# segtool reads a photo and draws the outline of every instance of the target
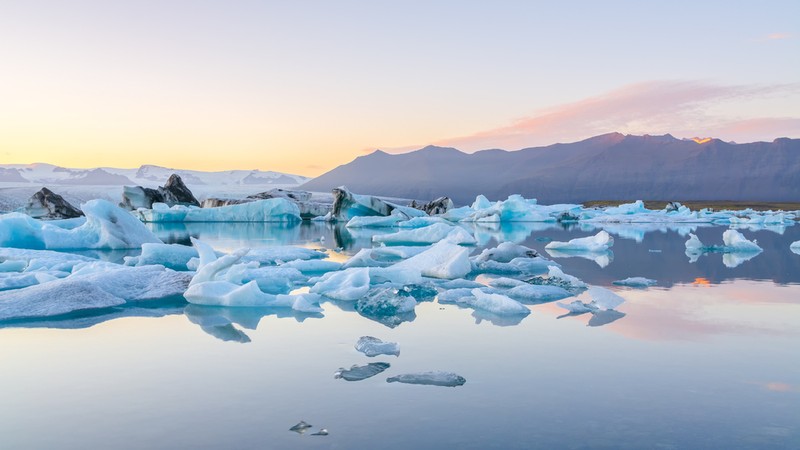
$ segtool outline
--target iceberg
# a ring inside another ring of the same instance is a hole
[[[395,316],[414,311],[415,307],[417,303],[415,298],[404,291],[393,287],[377,287],[370,290],[367,295],[357,300],[355,307],[356,311],[367,317],[384,317]]]
[[[560,287],[568,291],[573,292],[587,288],[587,286],[584,282],[573,276],[565,273],[558,267],[554,266],[550,266],[548,269],[548,275],[546,278],[542,277],[535,277],[527,282],[537,285],[547,285]]]
[[[382,355],[390,355],[399,356],[400,352],[400,345],[394,342],[385,342],[380,339],[370,336],[362,336],[355,345],[355,349],[369,357],[372,357]]]
[[[75,311],[113,307],[132,301],[144,301],[164,298],[182,294],[189,282],[190,275],[170,270],[160,266],[149,266],[136,268],[101,262],[84,262],[75,265],[73,272],[69,276],[14,290],[0,292],[0,320],[43,317],[65,314]]]
[[[177,244],[149,243],[143,243],[140,256],[124,257],[125,265],[133,266],[156,265],[161,265],[174,270],[189,270],[187,265],[191,259],[198,256],[197,250],[193,247]]]
[[[330,272],[319,278],[309,291],[335,300],[350,301],[354,301],[366,295],[370,287],[370,270],[367,268],[349,268],[344,270],[335,272]]]
[[[139,208],[151,208],[154,203],[163,203],[170,206],[177,205],[187,205],[200,206],[200,204],[185,184],[179,175],[173,173],[168,179],[164,186],[156,189],[147,188],[139,186],[123,186],[123,197],[120,206],[131,210],[135,210]]]
[[[154,203],[152,209],[140,208],[134,211],[141,221],[158,223],[165,222],[269,222],[292,223],[301,222],[300,210],[296,204],[284,198],[274,198],[212,208],[203,208],[178,205],[170,207],[163,203]]]
[[[337,221],[348,221],[354,217],[361,216],[388,216],[395,211],[399,214],[404,215],[406,219],[421,216],[427,216],[425,212],[414,208],[401,206],[372,196],[355,194],[351,192],[342,186],[333,190],[334,201],[332,211],[332,218]]]
[[[511,242],[502,242],[494,248],[483,250],[480,254],[473,258],[474,262],[495,261],[503,263],[507,263],[516,258],[535,258],[540,256],[536,250],[520,245],[515,244]]]
[[[390,367],[390,363],[380,362],[370,363],[362,366],[354,365],[349,369],[341,368],[335,373],[334,378],[337,379],[343,379],[346,381],[361,381],[365,379],[370,378],[384,371]]]
[[[448,211],[454,208],[454,203],[449,197],[443,196],[435,199],[430,202],[422,204],[418,204],[416,201],[412,201],[409,207],[419,209],[432,216],[446,213]]]
[[[656,285],[658,281],[642,277],[630,277],[625,279],[612,282],[612,284],[616,285],[632,287],[640,288],[644,288]]]
[[[609,250],[599,252],[578,250],[566,250],[546,249],[549,255],[554,258],[580,258],[590,260],[596,263],[599,267],[604,268],[608,266],[613,260],[614,253]]]
[[[592,304],[598,309],[603,311],[615,309],[625,301],[624,298],[605,288],[594,286],[588,287],[588,292],[592,299],[591,305]]]
[[[434,223],[434,224],[419,228],[399,231],[395,233],[373,236],[372,241],[387,244],[430,244],[445,240],[455,244],[462,244],[471,245],[476,243],[475,238],[464,229],[460,227],[442,223]]]
[[[36,192],[29,200],[23,211],[30,216],[37,219],[68,219],[83,216],[83,213],[67,201],[61,196],[53,192],[44,186],[40,191]]]
[[[450,279],[461,278],[467,275],[471,270],[471,266],[468,249],[447,241],[441,241],[423,252],[409,258],[393,265],[392,268],[400,270],[416,271],[427,277],[446,279]]]
[[[800,240],[798,241],[796,241],[790,244],[790,250],[794,253],[800,255]]]
[[[388,378],[387,382],[391,383],[396,382],[408,384],[428,385],[450,387],[455,387],[463,385],[466,381],[464,377],[451,372],[434,371],[428,372],[403,374]]]
[[[613,245],[614,240],[606,231],[602,230],[594,236],[573,239],[567,242],[552,241],[545,246],[548,251],[552,249],[555,250],[567,251],[574,250],[581,251],[600,252],[608,250]]]
[[[724,250],[727,252],[748,253],[755,252],[761,252],[762,250],[756,243],[755,241],[749,241],[739,232],[732,229],[724,231],[723,236]]]
[[[533,285],[523,282],[523,284],[513,287],[504,293],[508,296],[521,302],[537,303],[553,301],[572,296],[570,292],[558,286],[538,285]]]
[[[521,315],[526,316],[531,313],[528,308],[519,302],[504,295],[493,293],[487,293],[478,288],[471,290],[471,297],[463,297],[457,301],[458,304],[468,306],[486,311],[499,316],[510,316]]]
[[[347,222],[345,226],[348,228],[374,228],[393,227],[397,225],[398,223],[407,219],[408,218],[400,213],[393,213],[388,216],[358,216],[354,217]]]
[[[559,302],[555,303],[560,307],[567,310],[572,314],[581,314],[588,313],[596,311],[596,309],[587,304],[580,301],[580,300],[576,300],[569,303],[565,303]]]
[[[86,217],[85,223],[72,229],[67,229],[40,221],[19,213],[11,213],[0,216],[0,246],[5,247],[58,250],[69,249],[120,249],[139,248],[145,243],[160,243],[160,240],[132,215],[107,201],[98,199],[81,204],[81,208]]]

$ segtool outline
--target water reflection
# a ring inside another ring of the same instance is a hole
[[[306,313],[295,311],[289,308],[253,307],[225,307],[188,304],[184,307],[183,312],[191,323],[198,325],[206,333],[220,340],[244,343],[250,342],[250,338],[246,333],[235,326],[236,325],[248,330],[256,330],[260,321],[264,317],[272,315],[278,318],[293,318],[298,322],[302,322],[309,318],[323,318],[323,313]]]

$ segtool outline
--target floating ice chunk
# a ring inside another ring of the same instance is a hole
[[[790,245],[790,249],[793,253],[798,254],[800,255],[800,241],[796,241],[791,244]]]
[[[448,221],[440,217],[416,217],[409,220],[402,221],[397,223],[397,228],[420,228],[431,225],[436,223],[440,223],[449,224]]]
[[[493,279],[488,282],[489,286],[500,288],[511,288],[524,285],[529,285],[523,281],[511,278],[503,277]]]
[[[465,298],[473,297],[472,291],[476,287],[466,287],[464,288],[453,288],[438,294],[437,299],[440,304],[461,303],[463,302]],[[490,292],[499,292],[499,290],[485,287],[479,287],[479,289]]]
[[[417,255],[391,266],[392,268],[402,270],[416,271],[427,277],[447,279],[461,278],[467,275],[471,270],[471,266],[469,258],[469,250],[465,248],[447,241],[442,241],[435,244],[425,251]]]
[[[190,286],[183,295],[190,303],[209,306],[246,307],[286,307],[305,312],[322,312],[321,308],[315,304],[317,297],[309,297],[301,295],[276,295],[265,293],[259,289],[258,283],[254,281],[241,285],[225,281],[207,281]]]
[[[70,274],[66,272],[47,272],[40,271],[36,272],[0,272],[0,290],[19,289],[56,280],[67,276]]]
[[[125,257],[125,264],[134,266],[155,265],[161,265],[174,270],[188,270],[187,265],[191,259],[198,256],[197,250],[193,247],[177,244],[149,243],[144,243],[142,246],[142,251],[139,256],[131,257]]]
[[[723,232],[723,240],[725,251],[730,252],[750,253],[751,252],[761,252],[762,250],[756,243],[755,241],[748,241],[740,232],[730,229]]]
[[[342,268],[342,263],[332,261],[320,260],[296,260],[280,265],[281,268],[293,268],[298,270],[303,273],[319,273],[336,271]]]
[[[347,381],[360,381],[374,376],[384,371],[390,367],[390,363],[380,362],[370,363],[362,366],[354,365],[349,369],[341,368],[335,373],[334,378],[337,379],[343,379]]]
[[[402,285],[422,283],[422,276],[420,270],[416,268],[410,268],[390,266],[385,268],[373,267],[369,268],[370,283],[372,284],[393,283]]]
[[[517,315],[526,315],[530,314],[530,310],[519,302],[504,295],[492,293],[484,293],[481,289],[477,288],[471,291],[472,297],[464,297],[459,300],[459,304],[487,311],[500,316]]]
[[[357,216],[350,219],[345,226],[348,228],[378,228],[393,227],[397,225],[398,223],[407,219],[405,215],[400,214],[398,210],[397,214],[393,213],[388,216]]]
[[[624,298],[605,288],[594,286],[588,287],[588,292],[592,299],[591,304],[595,306],[600,310],[612,310],[625,302]]]
[[[558,267],[554,266],[550,266],[548,269],[548,279],[539,279],[538,277],[530,281],[534,284],[541,284],[558,286],[568,290],[583,289],[587,287],[586,284],[574,276],[566,274]]]
[[[573,294],[558,286],[537,285],[532,285],[524,282],[523,284],[512,288],[506,292],[506,295],[517,300],[527,302],[546,302],[569,297]]]
[[[408,384],[431,385],[449,387],[455,387],[463,385],[466,381],[465,378],[456,374],[451,372],[435,371],[431,371],[429,372],[403,374],[388,378],[387,383],[398,382]]]
[[[689,239],[685,242],[686,254],[699,254],[704,252],[706,248],[696,235],[692,233],[689,233]]]
[[[594,236],[573,239],[567,242],[552,241],[545,246],[545,249],[549,250],[551,249],[564,251],[569,250],[574,250],[598,252],[608,250],[614,243],[613,239],[606,231],[602,230]]]
[[[190,278],[188,274],[172,271],[159,266],[150,266],[135,268],[100,262],[78,263],[73,274],[65,278],[50,280],[44,283],[10,291],[0,292],[0,320],[50,316],[88,309],[105,308],[122,304],[128,301],[140,301],[158,299],[181,294],[185,290]]]
[[[473,265],[473,271],[477,273],[487,273],[517,275],[533,275],[547,272],[551,266],[558,266],[558,264],[550,260],[540,257],[533,258],[519,257],[505,263],[489,260],[490,261],[475,262]]]
[[[275,246],[271,247],[261,247],[251,248],[247,255],[241,259],[245,262],[255,261],[261,264],[273,265],[291,261],[302,260],[324,259],[327,257],[326,253],[317,250],[306,248],[290,246]]]
[[[302,434],[310,428],[313,426],[309,424],[304,421],[300,421],[299,423],[293,426],[289,429],[289,431],[298,432],[296,433]]]
[[[346,262],[342,266],[342,268],[359,267],[384,267],[390,265],[392,262],[375,260],[373,256],[374,249],[368,248],[362,248]]]
[[[473,203],[470,208],[475,211],[486,209],[491,207],[494,204],[488,200],[484,195],[478,195]]]
[[[456,279],[452,280],[440,280],[434,281],[435,285],[443,289],[448,290],[464,288],[468,289],[484,287],[484,285],[475,281],[463,279]]]
[[[617,207],[609,207],[604,209],[604,213],[607,215],[629,215],[647,213],[651,210],[646,209],[642,201],[638,200],[633,203],[622,204]]]
[[[325,436],[329,435],[329,431],[325,428],[322,428],[316,432],[311,434],[311,436]]]
[[[5,260],[0,263],[0,273],[7,272],[20,272],[24,270],[28,265],[27,261],[21,260]]]
[[[66,314],[72,312],[93,309],[107,308],[124,304],[125,300],[104,290],[100,287],[87,280],[70,280],[69,282],[59,283],[47,283],[10,291],[0,292],[0,321],[23,318],[31,318],[52,316]]]
[[[170,207],[159,203],[153,204],[153,209],[139,209],[135,212],[143,222],[273,222],[292,223],[301,221],[299,208],[296,203],[283,198],[273,198],[244,203],[211,208],[201,208],[178,205]]]
[[[642,277],[630,277],[625,279],[612,282],[612,284],[616,285],[627,286],[631,287],[644,288],[656,285],[658,281]]]
[[[595,311],[598,309],[592,305],[583,303],[579,300],[575,300],[574,302],[568,303],[557,302],[556,304],[560,307],[567,310],[573,314],[582,314]]]
[[[87,218],[84,224],[75,228],[67,229],[36,220],[22,214],[13,213],[0,216],[0,246],[37,249],[117,249],[138,248],[148,242],[161,242],[144,225],[129,213],[107,201],[97,199],[85,203],[80,206]]]
[[[414,311],[415,307],[417,303],[415,298],[404,291],[391,287],[378,287],[370,290],[367,295],[357,300],[355,307],[356,311],[367,317],[382,317],[395,316]]]
[[[318,280],[315,285],[311,287],[310,292],[320,294],[332,299],[347,301],[354,301],[366,295],[369,290],[370,284],[370,272],[368,268],[350,268],[342,271],[327,273]]]
[[[390,355],[399,356],[400,352],[400,345],[394,342],[385,342],[380,339],[370,336],[363,336],[356,342],[355,349],[369,357],[372,357],[380,355]]]
[[[524,257],[525,258],[535,258],[540,256],[537,251],[531,248],[509,242],[502,242],[494,248],[483,250],[480,254],[472,259],[477,262],[489,261],[489,260],[506,263],[516,258]]]
[[[446,239],[450,242],[456,244],[475,244],[476,242],[473,236],[461,227],[450,225],[443,223],[435,223],[425,227],[415,229],[403,230],[395,233],[373,236],[372,240],[375,242],[382,242],[388,244],[431,244]]]

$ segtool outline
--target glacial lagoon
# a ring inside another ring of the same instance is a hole
[[[303,313],[284,308],[230,308],[189,305],[180,297],[34,320],[4,321],[0,334],[2,405],[0,412],[0,448],[19,449],[61,448],[334,448],[429,449],[452,448],[798,448],[800,439],[800,256],[788,248],[800,238],[800,226],[739,228],[743,235],[757,241],[763,252],[745,257],[711,252],[692,259],[684,250],[689,231],[708,244],[719,243],[726,227],[701,225],[617,224],[562,226],[556,223],[464,224],[479,242],[472,254],[506,240],[531,247],[560,264],[564,272],[619,294],[626,302],[607,314],[571,314],[553,302],[528,304],[529,316],[498,316],[428,299],[419,303],[413,313],[388,325],[359,314],[349,302],[323,302],[324,313]],[[304,222],[297,224],[212,223],[147,224],[163,242],[188,244],[193,236],[224,252],[242,247],[289,245],[326,249],[331,260],[342,261],[372,243],[372,236],[392,229],[351,229],[327,223]],[[548,253],[546,243],[594,235],[603,228],[616,239],[609,252],[590,255]],[[390,377],[433,370],[452,372],[466,379],[464,385],[449,387],[386,382]],[[362,335],[399,343],[400,354],[368,357],[353,348]],[[119,263],[136,251],[81,251],[86,256]],[[645,289],[617,286],[612,282],[630,277],[656,279],[657,285]],[[340,370],[371,365],[358,372],[377,373],[354,382],[334,375]],[[304,434],[288,430],[302,420],[312,425]],[[329,435],[312,435],[324,427]]]

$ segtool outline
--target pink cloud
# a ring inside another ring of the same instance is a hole
[[[671,133],[680,137],[711,134],[726,140],[746,141],[770,139],[779,136],[800,136],[800,118],[791,117],[743,119],[712,115],[709,109],[728,102],[739,102],[800,92],[800,85],[721,85],[708,82],[688,81],[653,81],[630,85],[590,98],[542,110],[532,116],[518,119],[509,125],[472,134],[440,140],[435,145],[451,146],[468,151],[492,148],[516,149],[533,146],[573,141],[613,131],[634,134],[660,134]]]
[[[773,33],[766,36],[766,40],[777,40],[788,39],[792,37],[793,36],[789,33]]]

